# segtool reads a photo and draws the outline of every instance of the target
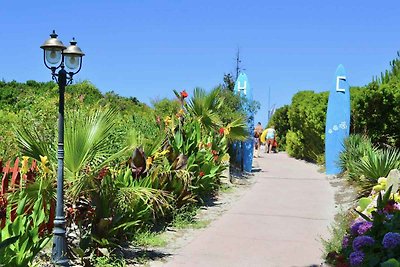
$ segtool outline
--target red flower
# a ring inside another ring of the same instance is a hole
[[[212,150],[212,154],[215,155],[219,154],[218,153],[216,150]]]
[[[188,93],[184,90],[180,92],[180,94],[183,99],[187,97],[188,97]]]
[[[220,128],[219,131],[219,133],[221,136],[224,135],[224,130],[225,132],[224,128]]]
[[[200,171],[199,176],[202,177],[205,175],[203,171]]]
[[[217,161],[219,157],[217,156],[219,155],[214,155],[214,161]]]
[[[213,143],[207,143],[207,147],[210,148],[211,148],[212,144]]]

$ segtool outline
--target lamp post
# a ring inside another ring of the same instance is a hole
[[[69,266],[67,254],[66,229],[66,224],[64,212],[64,192],[63,188],[64,172],[64,94],[66,85],[71,84],[74,76],[76,74],[80,71],[82,64],[82,58],[84,54],[80,48],[76,45],[77,43],[73,37],[73,39],[68,47],[65,47],[61,41],[57,39],[57,35],[54,30],[50,36],[41,47],[43,49],[44,61],[45,66],[51,70],[52,79],[58,83],[59,89],[59,105],[58,128],[58,148],[57,157],[58,161],[57,176],[57,190],[56,213],[54,224],[54,234],[52,254],[52,260],[56,265],[65,266]],[[65,67],[70,71],[66,72]],[[55,72],[59,69],[58,73]]]

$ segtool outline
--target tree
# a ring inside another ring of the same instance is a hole
[[[233,77],[229,72],[228,74],[224,74],[224,78],[223,79],[224,83],[223,85],[223,89],[226,89],[232,92],[234,91],[235,82]]]

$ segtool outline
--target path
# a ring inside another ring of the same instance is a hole
[[[327,236],[327,226],[332,222],[335,210],[334,197],[334,191],[324,174],[318,172],[317,166],[290,158],[284,153],[277,154],[263,154],[263,158],[255,159],[255,164],[263,170],[255,174],[255,182],[249,190],[218,219],[211,223],[209,227],[202,231],[188,244],[179,250],[163,266],[173,267],[182,266],[220,267],[281,266],[312,266],[321,264],[322,248],[319,236]]]

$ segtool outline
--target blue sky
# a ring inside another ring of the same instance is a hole
[[[77,75],[76,80],[89,80],[103,92],[113,90],[123,96],[134,96],[147,103],[154,99],[173,96],[172,89],[191,91],[196,86],[209,89],[222,82],[223,73],[234,72],[236,49],[241,48],[242,62],[254,91],[254,96],[261,104],[261,109],[255,119],[265,124],[268,107],[268,88],[271,88],[271,104],[279,106],[290,103],[292,95],[301,90],[325,91],[330,88],[335,69],[339,63],[345,65],[350,85],[365,85],[374,76],[385,70],[400,48],[400,29],[399,24],[400,4],[398,0],[384,1],[333,1],[219,1],[215,0],[191,1],[176,0],[160,1],[96,0],[59,2],[55,1],[20,1],[2,0],[0,12],[0,47],[2,62],[0,66],[0,77],[7,81],[16,80],[21,82],[32,79],[40,81],[50,81],[50,74],[42,63],[42,53],[39,47],[54,28],[65,45],[73,36],[87,55],[81,72]]]

